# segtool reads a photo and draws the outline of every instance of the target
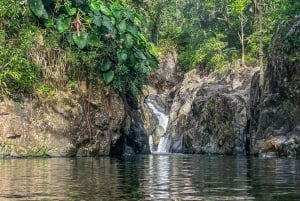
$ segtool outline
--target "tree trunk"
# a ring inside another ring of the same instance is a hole
[[[242,66],[245,66],[245,53],[244,38],[244,16],[242,12],[242,10],[240,14],[240,18],[241,24],[240,22],[241,34],[240,38],[242,49],[242,55],[241,62]]]
[[[263,87],[264,81],[263,62],[263,58],[264,56],[263,49],[263,16],[263,0],[258,0],[257,8],[258,10],[258,14],[259,32],[259,59],[260,75],[259,86],[262,87]]]

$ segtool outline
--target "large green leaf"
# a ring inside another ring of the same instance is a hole
[[[125,20],[122,20],[117,26],[117,28],[120,34],[123,34],[126,30],[126,24]]]
[[[96,47],[101,47],[102,44],[99,37],[95,34],[90,34],[88,35],[88,39],[87,43],[89,46]]]
[[[147,40],[145,36],[141,33],[138,33],[138,35],[141,41],[142,41],[146,44],[147,44]]]
[[[117,56],[120,63],[122,63],[126,62],[126,61],[128,57],[127,51],[125,50],[118,50],[117,52]]]
[[[146,60],[147,59],[144,53],[140,50],[136,48],[135,49],[135,53],[136,57],[142,59],[142,60]]]
[[[73,40],[78,47],[78,48],[82,49],[86,46],[87,42],[88,34],[85,32],[78,32],[80,33],[74,32],[72,35]]]
[[[138,37],[138,32],[139,34],[138,28],[134,25],[129,25],[131,26],[127,26],[127,31],[133,35],[134,37]]]
[[[29,0],[29,6],[31,10],[36,16],[41,18],[48,19],[48,15],[47,11],[46,11],[43,3],[42,0]]]
[[[109,72],[104,72],[103,74],[103,78],[106,85],[110,84],[113,80],[115,75],[114,72],[115,71],[107,71]]]
[[[134,43],[133,37],[129,34],[126,34],[125,37],[125,45],[127,49],[128,47],[128,49],[132,47]]]
[[[72,47],[72,45],[76,45],[74,43],[73,37],[72,39],[72,34],[70,33],[68,34],[67,34],[66,38],[70,46],[71,45]]]
[[[124,13],[125,17],[131,21],[134,22],[134,20],[135,16],[134,16],[133,12],[129,11],[125,12]]]
[[[54,22],[53,18],[48,19],[45,23],[45,27],[47,28],[50,28],[54,26]]]
[[[156,58],[159,54],[158,48],[152,43],[148,43],[149,48],[148,46],[149,51],[151,54],[152,55],[156,56]]]
[[[114,64],[110,61],[105,62],[103,65],[102,64],[100,68],[102,72],[106,72],[106,71],[110,70],[113,65]]]
[[[112,22],[111,22],[110,18],[109,18],[105,16],[103,16],[102,23],[102,25],[108,29],[108,30],[112,30],[113,28]]]
[[[130,63],[133,65],[131,66],[135,66],[137,63],[137,59],[134,54],[130,54],[130,58],[129,56],[130,59]]]
[[[90,7],[92,11],[99,11],[99,10],[101,6],[101,2],[98,0],[91,0]]]
[[[152,68],[157,69],[159,64],[158,60],[154,57],[152,58],[151,58],[148,60],[149,64]]]
[[[77,9],[73,7],[70,5],[66,5],[65,7],[68,14],[68,15],[72,16],[76,14]]]
[[[116,21],[121,21],[122,18],[122,14],[120,10],[113,10],[112,15],[113,13],[113,16],[118,20]]]
[[[98,14],[94,14],[92,17],[92,21],[97,27],[101,27],[102,25],[102,17],[100,13],[96,13]]]
[[[56,24],[57,28],[60,33],[64,32],[69,29],[69,28],[71,24],[71,17],[67,17],[63,15],[60,15],[57,19]]]
[[[146,63],[146,61],[142,61],[144,62],[141,62],[140,67],[142,69],[140,69],[144,74],[148,74],[150,69],[148,67]]]
[[[110,9],[106,6],[102,4],[100,6],[100,11],[107,16],[110,16],[112,13]]]

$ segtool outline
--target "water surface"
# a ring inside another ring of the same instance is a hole
[[[135,157],[129,160],[122,160],[107,158],[76,158],[24,159],[0,160],[0,200],[95,200],[103,201],[136,200],[213,200],[279,200],[300,200],[300,161],[295,159],[266,159],[237,157],[190,155],[147,155]]]

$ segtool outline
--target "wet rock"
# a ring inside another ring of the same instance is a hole
[[[135,156],[136,155],[134,150],[133,147],[127,146],[125,146],[125,150],[123,154],[124,157],[128,157]]]

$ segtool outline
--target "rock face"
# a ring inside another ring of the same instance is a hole
[[[177,53],[173,51],[164,56],[159,59],[159,69],[155,72],[149,76],[149,86],[157,90],[157,94],[161,94],[165,93],[169,91],[176,86],[181,83],[183,76],[183,74],[180,67],[177,62]]]
[[[103,84],[99,83],[97,88],[90,87],[90,92],[84,91],[61,91],[57,90],[55,94],[41,101],[35,99],[25,98],[19,102],[16,102],[5,98],[0,103],[0,157],[45,156],[80,156],[103,155],[109,155],[113,147],[118,141],[121,136],[120,133],[125,117],[125,106],[121,98],[116,94],[112,93],[105,95]]]
[[[150,149],[149,145],[148,138],[150,134],[154,129],[154,125],[153,116],[149,109],[146,105],[143,96],[140,96],[138,102],[134,103],[139,105],[132,107],[128,106],[126,110],[126,117],[121,129],[121,136],[118,140],[112,147],[111,151],[111,155],[119,155],[130,156],[136,154],[146,154],[150,153]]]
[[[155,72],[149,76],[149,84],[146,89],[147,93],[146,98],[144,102],[144,108],[147,108],[148,116],[152,118],[144,119],[140,124],[152,125],[150,131],[148,128],[148,137],[151,136],[149,140],[151,147],[152,151],[158,151],[159,147],[159,143],[161,139],[165,133],[167,124],[167,117],[169,113],[176,93],[181,83],[183,78],[183,74],[180,68],[177,63],[177,52],[171,52],[159,59],[160,63],[160,67],[158,71]],[[153,110],[154,108],[163,116],[157,117],[157,114],[154,114]],[[152,108],[148,107],[151,103]],[[163,123],[165,125],[159,125]]]
[[[241,153],[244,152],[244,130],[246,126],[246,105],[251,78],[255,70],[253,69],[244,69],[243,71],[237,72],[232,72],[225,75],[216,74],[212,74],[207,77],[201,77],[197,70],[193,70],[186,74],[183,82],[175,97],[174,101],[171,108],[169,124],[167,132],[170,133],[171,143],[170,152],[194,153],[229,154]]]
[[[270,152],[274,152],[278,155],[287,156],[300,156],[300,16],[292,20],[281,24],[274,36],[273,41],[271,45],[268,65],[264,73],[264,85],[262,89],[258,86],[259,75],[254,76],[252,83],[249,116],[249,132],[251,139],[252,153],[265,155],[263,154]]]
[[[149,135],[155,131],[155,125],[157,121],[147,106],[144,97],[135,98],[129,93],[122,98],[113,92],[108,93],[105,89],[104,85],[101,81],[93,86],[89,86],[85,81],[81,81],[77,89],[72,91],[68,89],[65,91],[59,89],[52,95],[42,100],[38,100],[33,98],[24,98],[18,102],[13,101],[6,98],[0,101],[0,157],[44,156],[77,156],[81,157],[86,156],[110,155],[111,156],[118,155],[131,156],[129,155],[150,153],[149,140],[148,142]],[[177,78],[179,75],[175,52],[167,55],[161,62],[161,69],[157,72],[151,75],[157,82],[152,84],[158,87],[162,92],[175,86],[178,82]],[[169,94],[162,94],[163,105],[168,105],[170,100]],[[146,95],[150,88],[146,90]]]

